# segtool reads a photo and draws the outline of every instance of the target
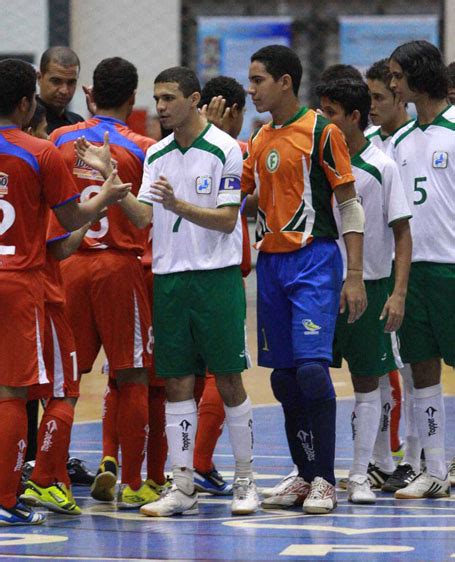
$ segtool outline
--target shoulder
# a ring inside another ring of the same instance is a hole
[[[85,121],[81,121],[74,124],[61,127],[57,128],[50,134],[50,138],[52,142],[60,144],[64,142],[68,142],[70,136],[71,138],[76,130],[77,131],[84,130],[96,124],[96,120],[92,119]]]
[[[414,131],[417,129],[417,124],[416,120],[412,120],[412,121],[408,123],[395,132],[390,142],[393,147],[396,147]]]
[[[365,134],[366,138],[370,140],[373,137],[377,136],[381,136],[381,134],[380,127],[378,126],[370,125],[366,130],[364,134]]]
[[[168,154],[174,150],[178,149],[178,145],[175,141],[173,132],[167,136],[159,141],[149,146],[146,152],[146,156],[145,160],[147,164],[151,164],[152,162]]]

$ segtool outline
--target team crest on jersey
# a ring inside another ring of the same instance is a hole
[[[447,168],[448,162],[448,153],[443,151],[435,151],[433,154],[433,162],[432,164],[433,168]]]
[[[8,188],[9,178],[8,174],[0,172],[0,197],[2,197],[8,194]]]
[[[280,163],[280,157],[279,153],[276,149],[272,149],[268,154],[266,158],[266,167],[269,172],[272,173],[276,172],[279,167]]]
[[[196,192],[199,194],[210,194],[212,191],[212,180],[211,176],[200,176],[196,178]]]
[[[104,182],[104,179],[100,172],[94,169],[89,166],[80,158],[76,157],[75,164],[73,170],[73,174],[79,178],[91,180]]]

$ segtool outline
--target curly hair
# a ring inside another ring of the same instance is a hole
[[[103,59],[97,66],[94,71],[93,78],[93,98],[97,107],[101,109],[109,109],[119,107],[128,100],[137,88],[138,82],[138,76],[136,67],[128,61],[119,57]]]
[[[210,103],[211,99],[216,96],[223,96],[226,100],[226,107],[232,107],[235,103],[240,111],[245,106],[246,98],[245,91],[242,85],[233,78],[225,76],[218,76],[208,81],[202,89],[201,96],[200,106]]]
[[[386,87],[390,89],[390,84],[392,76],[390,72],[389,65],[389,59],[385,58],[377,61],[373,63],[371,67],[367,70],[366,74],[366,78],[370,80],[376,80],[382,82]]]
[[[17,59],[6,59],[0,62],[0,115],[4,117],[10,116],[15,110],[22,98],[26,97],[28,100],[32,101],[36,90],[36,72],[32,65],[21,60]]]
[[[443,99],[447,96],[448,86],[448,71],[443,61],[441,53],[437,47],[427,41],[421,40],[404,43],[395,49],[391,55],[389,60],[394,60],[401,67],[406,78],[410,89],[415,92],[426,93],[433,99]]]

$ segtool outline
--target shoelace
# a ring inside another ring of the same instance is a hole
[[[324,496],[324,494],[326,487],[325,483],[321,480],[318,480],[312,487],[310,492],[311,496],[316,498],[317,499],[322,499]]]

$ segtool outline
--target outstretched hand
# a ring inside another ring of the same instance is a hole
[[[172,186],[164,175],[160,175],[158,180],[155,181],[151,186],[151,191],[153,195],[152,200],[157,203],[161,203],[165,209],[175,212],[178,202],[174,194],[174,191]]]
[[[77,139],[74,144],[77,156],[84,161],[87,165],[101,173],[103,177],[107,177],[115,166],[112,160],[109,142],[109,134],[107,130],[104,134],[104,142],[102,146],[97,146],[91,143],[83,136]]]
[[[210,123],[212,123],[219,128],[224,130],[224,126],[229,118],[231,107],[226,108],[226,100],[222,95],[213,97],[208,105],[206,104],[202,107],[200,111],[201,115],[205,117]]]
[[[130,192],[132,188],[132,183],[120,183],[117,177],[117,171],[113,170],[109,176],[103,184],[101,188],[101,192],[105,193],[106,199],[106,205],[110,205],[118,202],[125,198]]]

